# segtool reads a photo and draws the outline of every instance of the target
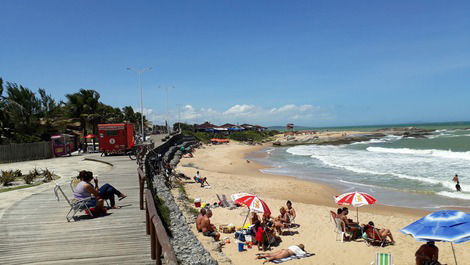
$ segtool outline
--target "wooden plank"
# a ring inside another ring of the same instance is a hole
[[[110,171],[99,174],[100,184],[110,183],[128,196],[125,200],[118,202],[123,208],[109,211],[110,215],[103,217],[67,223],[65,216],[69,208],[63,198],[58,202],[55,197],[52,189],[37,193],[18,202],[6,211],[0,221],[0,264],[7,264],[147,264],[154,264],[150,257],[150,240],[146,234],[145,217],[145,212],[139,209],[139,184],[134,177],[136,164],[127,157],[117,156],[97,158],[103,159],[114,164]],[[68,182],[61,186],[68,197],[72,196]]]

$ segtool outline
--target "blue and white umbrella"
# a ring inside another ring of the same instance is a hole
[[[444,210],[442,211],[434,212],[418,220],[402,229],[401,232],[412,236],[418,241],[424,242],[435,241],[450,242],[453,250],[455,262],[457,264],[454,248],[452,243],[461,243],[470,241],[470,214],[459,211],[449,210]]]

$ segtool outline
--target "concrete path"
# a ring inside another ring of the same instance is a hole
[[[129,196],[116,204],[124,207],[120,209],[109,210],[110,215],[103,217],[78,221],[67,222],[65,216],[69,209],[68,205],[61,196],[59,203],[55,198],[52,185],[46,186],[42,185],[25,197],[18,200],[12,205],[4,209],[3,214],[0,218],[0,264],[147,264],[154,264],[150,258],[150,245],[149,238],[145,232],[145,212],[139,209],[137,171],[137,164],[126,156],[99,157],[99,154],[90,156],[111,163],[115,166],[110,167],[98,162],[88,162],[77,167],[93,171],[95,166],[100,171],[99,176],[100,186],[108,182]],[[72,197],[71,189],[68,182],[69,178],[63,178],[60,183],[67,196]],[[47,162],[64,162],[59,158],[55,160],[41,160]],[[2,196],[8,196],[9,192],[5,192]],[[71,164],[79,162],[70,160]],[[109,168],[104,171],[103,166]]]

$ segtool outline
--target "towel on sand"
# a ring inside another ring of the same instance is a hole
[[[309,257],[315,255],[314,253],[306,253],[306,254],[299,256],[296,255],[290,256],[286,258],[279,259],[271,261],[272,262],[276,264],[282,263],[293,259],[299,259]]]

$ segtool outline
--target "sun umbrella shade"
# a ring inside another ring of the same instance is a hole
[[[97,137],[93,134],[89,134],[87,135],[83,138],[90,139],[95,138]]]
[[[419,241],[442,241],[456,243],[462,243],[470,240],[470,214],[459,211],[447,210],[432,213],[414,222],[401,230],[402,233],[411,235]]]
[[[248,207],[250,211],[261,213],[265,215],[270,215],[271,213],[269,208],[265,202],[255,195],[247,194],[249,195],[242,196],[235,200],[233,201],[236,203],[247,206]]]
[[[359,206],[374,204],[377,200],[372,196],[366,193],[360,192],[349,192],[351,193],[346,193],[338,196],[334,199],[338,205],[351,205],[355,207],[361,207]]]

